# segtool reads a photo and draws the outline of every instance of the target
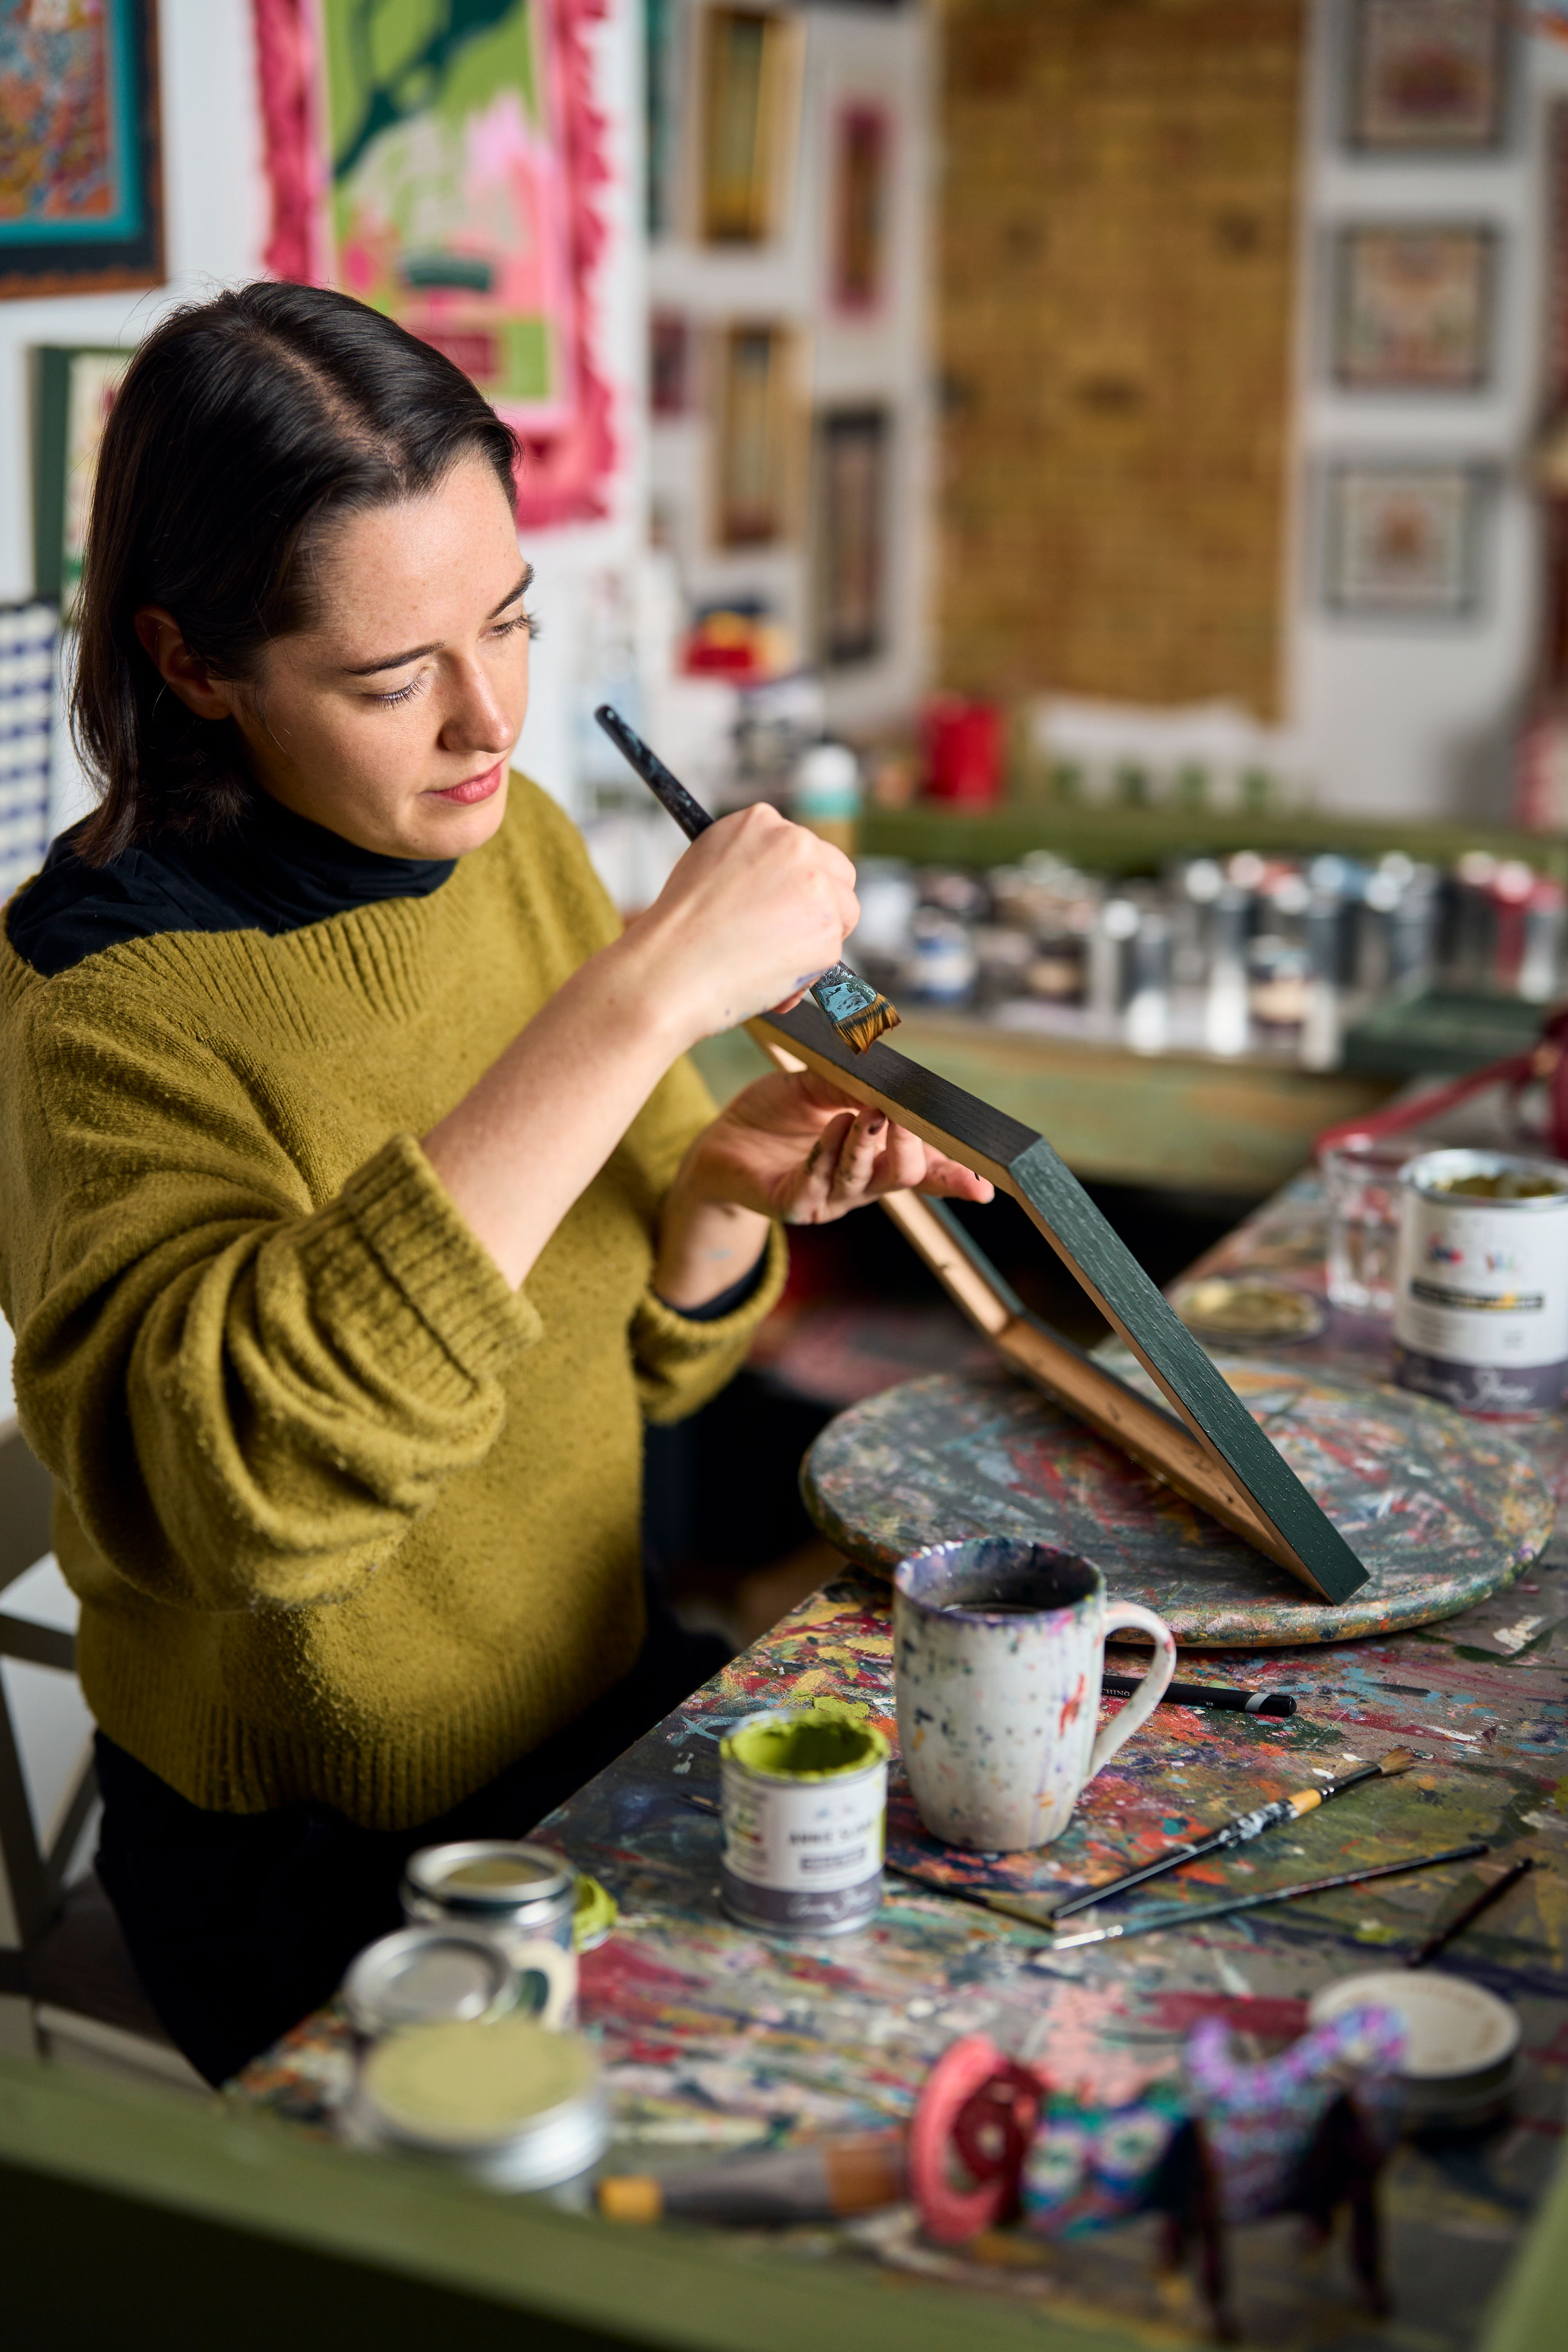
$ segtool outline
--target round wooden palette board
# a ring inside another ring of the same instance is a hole
[[[942,1540],[974,1535],[1035,1536],[1098,1562],[1112,1596],[1154,1609],[1185,1644],[1267,1647],[1378,1634],[1449,1616],[1496,1591],[1546,1546],[1556,1510],[1542,1476],[1517,1446],[1491,1426],[1401,1390],[1251,1357],[1215,1355],[1219,1369],[1371,1573],[1349,1601],[1332,1606],[1005,1370],[920,1379],[888,1391],[836,1418],[812,1446],[802,1475],[806,1502],[822,1534],[857,1562],[884,1576],[907,1554]],[[1115,1369],[1148,1391],[1147,1377],[1118,1349]]]

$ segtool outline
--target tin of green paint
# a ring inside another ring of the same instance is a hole
[[[759,1713],[737,1727],[721,1744],[723,1838],[721,1897],[729,1915],[746,1925],[789,1936],[850,1933],[872,1916],[880,1905],[889,1744],[883,1734],[864,1718],[831,1703],[811,1708]]]

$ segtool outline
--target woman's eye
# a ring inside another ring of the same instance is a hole
[[[417,677],[400,688],[388,692],[376,694],[371,698],[382,708],[391,708],[410,700],[419,689],[422,682],[421,678]]]
[[[531,638],[537,634],[537,624],[534,616],[525,610],[508,621],[499,624],[491,634],[498,638],[505,638],[523,630]]]

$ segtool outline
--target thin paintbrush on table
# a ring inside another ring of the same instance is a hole
[[[1248,1843],[1275,1826],[1301,1818],[1333,1799],[1376,1778],[1402,1775],[1418,1760],[1411,1750],[1400,1748],[1353,1773],[1327,1780],[1319,1787],[1301,1790],[1229,1821],[1201,1839],[1176,1843],[1149,1863],[1103,1885],[1084,1891],[1054,1906],[1051,1916],[1054,1922],[1110,1899],[1187,1863]]]
[[[900,1021],[897,1009],[868,982],[842,962],[821,973],[808,991],[844,1043],[858,1055]],[[715,821],[643,740],[609,705],[602,705],[595,712],[596,721],[689,840],[694,840]]]

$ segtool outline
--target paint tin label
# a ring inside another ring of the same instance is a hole
[[[1394,1360],[1399,1384],[1473,1412],[1508,1415],[1549,1412],[1560,1406],[1568,1379],[1568,1171],[1487,1152],[1453,1150],[1425,1154],[1404,1171],[1395,1281]],[[1552,1182],[1532,1196],[1510,1200],[1453,1190],[1454,1185],[1504,1181],[1516,1175]]]
[[[722,1748],[723,1853],[721,1894],[731,1916],[773,1932],[809,1934],[847,1932],[864,1924],[880,1906],[889,1746],[880,1733],[862,1724],[833,1717],[782,1712],[751,1718]],[[818,1769],[758,1769],[771,1735],[780,1744],[805,1734],[815,1728],[837,1738],[845,1761]]]

